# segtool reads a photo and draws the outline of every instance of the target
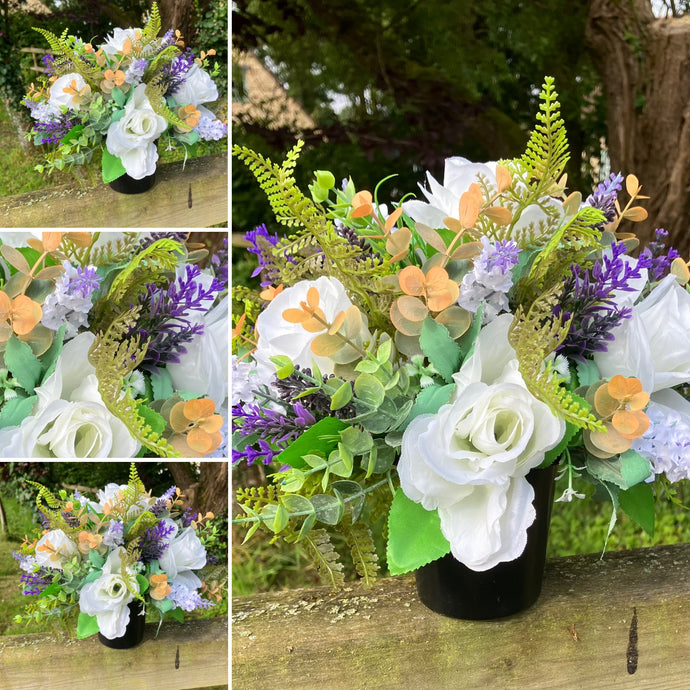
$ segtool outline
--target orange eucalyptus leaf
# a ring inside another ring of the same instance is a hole
[[[333,335],[338,332],[345,321],[346,315],[344,310],[338,313],[335,317],[328,331],[328,335]]]
[[[170,411],[169,421],[173,430],[177,432],[184,432],[190,424],[190,420],[184,415],[184,408],[185,402],[181,401],[174,405]]]
[[[201,419],[209,417],[215,413],[215,404],[212,400],[205,398],[200,399],[192,399],[186,402],[185,402],[183,410],[184,416],[191,421],[195,422]]]
[[[417,233],[425,242],[438,251],[442,253],[446,251],[446,245],[438,232],[425,224],[417,222],[415,225],[415,229]]]
[[[419,321],[411,321],[402,316],[398,307],[397,301],[392,304],[389,312],[390,316],[391,322],[395,327],[398,332],[404,336],[412,337],[419,336],[421,333],[423,320]]]
[[[505,166],[498,164],[496,167],[496,175],[497,189],[498,193],[502,193],[510,187],[512,183],[512,177],[509,171]]]
[[[222,416],[218,414],[214,414],[200,422],[198,426],[205,431],[210,434],[219,431],[222,426],[224,421]]]
[[[399,207],[389,215],[385,222],[384,227],[384,231],[388,234],[402,214],[403,208]]]
[[[320,296],[317,288],[312,286],[308,289],[306,297],[307,304],[311,309],[315,311],[319,308]]]
[[[407,266],[398,273],[398,280],[402,291],[408,295],[415,296],[420,296],[424,293],[426,278],[422,270],[416,266]]]
[[[628,209],[623,213],[623,218],[631,221],[636,222],[644,221],[648,216],[648,212],[644,208],[639,206],[635,206]]]
[[[42,232],[42,239],[43,245],[46,251],[50,252],[56,250],[60,244],[62,237],[62,233],[58,232]]]
[[[186,437],[188,446],[193,450],[204,455],[209,453],[212,449],[213,442],[210,435],[202,429],[195,427],[189,431]]]
[[[459,204],[459,218],[464,228],[472,228],[478,220],[481,202],[477,201],[476,195],[469,191],[467,191],[461,196]]]
[[[315,355],[323,357],[331,357],[337,353],[347,345],[340,337],[325,333],[314,338],[310,345],[310,349]]]
[[[485,215],[493,222],[499,225],[509,225],[513,217],[509,209],[498,206],[493,206],[488,208],[484,211]]]
[[[408,296],[405,295],[398,298],[394,304],[396,305],[401,316],[410,321],[416,322],[420,322],[424,320],[428,314],[429,310],[425,304],[418,297]]]
[[[14,332],[20,335],[28,334],[37,325],[41,319],[43,314],[41,306],[25,295],[19,295],[12,301],[12,324]]]
[[[411,231],[407,228],[400,228],[389,235],[386,244],[386,250],[391,256],[391,261],[394,262],[403,257],[408,251],[411,238]]]
[[[641,188],[638,179],[634,174],[630,174],[626,176],[625,183],[627,193],[632,197],[635,197]]]
[[[305,321],[310,318],[310,314],[302,309],[291,308],[285,309],[282,313],[282,318],[290,323],[301,323]]]

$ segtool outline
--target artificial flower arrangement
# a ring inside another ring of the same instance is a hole
[[[227,236],[221,249],[210,258],[203,245],[188,242],[189,232],[94,233],[78,232],[10,233],[0,233],[0,457],[11,458],[226,457],[228,310],[227,287]],[[207,259],[206,269],[196,265]]]
[[[182,621],[186,612],[211,608],[221,599],[223,586],[217,579],[223,566],[205,548],[217,538],[216,529],[210,525],[213,513],[199,514],[182,508],[183,496],[175,486],[156,499],[147,492],[132,462],[128,484],[111,483],[97,493],[95,502],[76,490],[69,497],[64,489],[56,496],[41,484],[28,482],[39,490],[36,501],[43,520],[43,533],[30,543],[26,540],[14,556],[23,572],[20,578],[24,595],[37,598],[26,606],[26,616],[16,616],[15,622],[68,617],[78,613],[76,636],[82,638],[99,633],[109,641],[123,637],[134,615],[144,616],[151,611],[159,616],[160,624],[166,618]]]
[[[690,407],[684,386],[690,381],[690,301],[687,263],[664,245],[665,231],[640,252],[635,234],[620,232],[620,222],[645,219],[637,178],[612,174],[589,196],[566,192],[567,141],[552,78],[545,79],[537,123],[522,158],[483,164],[448,158],[442,184],[429,174],[423,200],[409,197],[389,206],[380,203],[381,185],[373,192],[356,189],[351,179],[336,187],[332,172],[316,171],[309,198],[298,189],[292,176],[301,144],[279,166],[246,148],[235,146],[233,153],[249,166],[268,195],[278,222],[296,229],[282,239],[262,226],[246,235],[259,263],[260,295],[242,286],[234,287],[233,372],[233,464],[262,462],[269,467],[267,485],[238,489],[237,500],[243,511],[233,522],[277,539],[301,543],[309,551],[323,580],[336,588],[343,583],[342,562],[330,538],[334,531],[344,535],[358,574],[370,582],[379,569],[372,526],[386,536],[387,567],[393,575],[417,569],[448,554],[479,573],[521,556],[535,512],[528,472],[557,463],[568,486],[558,500],[582,499],[588,483],[596,500],[612,500],[611,530],[619,507],[648,532],[653,532],[655,497],[673,495],[672,483],[689,477]]]
[[[169,31],[159,37],[162,22],[155,2],[144,28],[116,28],[103,44],[95,46],[65,32],[59,37],[43,29],[35,28],[48,42],[53,54],[45,60],[47,80],[37,87],[33,85],[23,101],[35,122],[29,136],[36,145],[57,144],[47,156],[45,165],[36,166],[40,172],[60,170],[91,161],[95,152],[102,151],[102,175],[104,182],[109,183],[126,175],[138,181],[155,173],[158,156],[157,140],[161,137],[166,147],[174,147],[177,142],[188,147],[201,140],[219,140],[227,135],[227,126],[203,104],[216,101],[220,96],[212,78],[217,75],[218,65],[209,73],[205,68],[215,51],[202,52],[199,57],[185,47],[179,31]]]

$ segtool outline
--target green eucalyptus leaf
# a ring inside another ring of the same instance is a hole
[[[354,382],[354,392],[359,401],[363,402],[370,408],[376,409],[382,404],[385,398],[385,390],[382,383],[376,377],[371,374],[365,373],[361,373]]]
[[[336,497],[326,494],[316,494],[311,497],[311,501],[314,508],[317,520],[326,524],[334,525],[339,523],[343,516],[344,508],[342,501]]]
[[[291,375],[294,371],[294,363],[290,358],[284,355],[277,355],[270,358],[271,362],[276,365],[276,376],[281,380]]]
[[[352,400],[353,396],[352,385],[348,382],[343,382],[342,384],[331,397],[330,409],[334,411],[344,407]]]
[[[41,363],[33,353],[30,346],[26,343],[21,341],[13,334],[6,344],[5,355],[5,364],[10,372],[23,388],[29,393],[33,393],[40,380],[42,371]]]

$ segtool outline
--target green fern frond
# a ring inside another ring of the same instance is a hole
[[[41,484],[31,480],[25,480],[28,484],[38,489],[38,493],[36,497],[36,506],[46,517],[54,527],[56,529],[62,529],[65,533],[70,534],[82,528],[80,527],[74,528],[69,525],[62,514],[62,511],[64,503],[54,495],[51,491]]]
[[[239,504],[255,510],[268,504],[279,504],[279,499],[277,487],[271,484],[270,485],[257,487],[238,488],[236,492],[236,499]]]
[[[148,40],[151,40],[157,37],[161,30],[161,19],[159,9],[157,4],[155,1],[152,5],[149,19],[143,30],[143,37]]]
[[[185,131],[189,131],[189,126],[183,121],[172,111],[167,106],[163,95],[165,88],[163,85],[150,82],[146,85],[145,94],[149,100],[151,107],[156,114],[164,118],[168,123],[181,128]]]
[[[330,586],[332,591],[335,592],[343,588],[345,584],[343,570],[343,565],[339,560],[338,554],[335,550],[328,532],[324,529],[313,529],[304,536],[301,543],[305,545],[322,581]]]
[[[557,99],[558,95],[553,87],[554,77],[546,77],[540,95],[540,111],[536,116],[538,122],[532,132],[525,152],[521,158],[521,162],[528,172],[530,180],[534,180],[539,191],[545,193],[561,176],[569,157],[567,137],[563,121],[560,115],[560,104]]]
[[[67,33],[69,30],[65,29],[60,37],[47,30],[40,28],[32,27],[34,31],[40,33],[48,43],[54,55],[55,62],[53,68],[53,72],[59,76],[61,72],[79,73],[92,88],[98,88],[98,77],[101,73],[101,68],[96,65],[92,66],[88,63],[81,59],[79,55],[70,44]]]
[[[338,527],[343,532],[357,573],[362,578],[366,585],[371,585],[376,581],[379,570],[378,558],[372,534],[368,525],[360,521],[353,523],[346,519],[341,522]]]
[[[154,431],[138,412],[141,402],[133,399],[129,390],[123,395],[123,381],[143,361],[149,340],[142,344],[138,336],[126,339],[127,335],[135,325],[141,307],[138,306],[115,318],[105,333],[99,332],[89,351],[88,359],[95,368],[98,381],[98,388],[106,408],[126,425],[132,437],[149,450],[162,457],[179,457],[179,455],[167,441]]]
[[[536,398],[548,405],[554,414],[580,428],[588,428],[592,430],[603,430],[603,425],[591,413],[582,399],[575,397],[561,385],[564,379],[557,374],[553,368],[552,363],[545,360],[564,340],[568,333],[571,320],[564,321],[553,316],[553,308],[556,302],[553,292],[542,295],[534,302],[527,313],[519,306],[509,330],[509,341],[515,350],[519,365],[520,372],[527,388]]]
[[[366,288],[368,278],[387,275],[394,272],[392,267],[380,260],[366,256],[360,247],[352,246],[346,239],[339,236],[324,211],[300,191],[291,175],[304,142],[299,141],[287,155],[285,162],[280,166],[248,148],[235,145],[232,154],[246,164],[255,177],[268,199],[277,221],[286,226],[300,228],[297,232],[281,242],[272,250],[274,263],[281,275],[281,282],[289,286],[303,279],[313,279],[319,275],[327,275],[337,278],[345,287],[354,303],[369,316],[369,323],[380,330],[391,329],[386,310],[381,310],[373,292]],[[320,257],[316,262],[315,255]]]
[[[128,259],[134,252],[140,241],[139,233],[129,232],[125,232],[122,238],[115,240],[108,240],[104,245],[94,248],[88,253],[89,248],[83,248],[84,256],[89,258],[91,263],[95,265],[102,266],[117,265]]]
[[[165,271],[174,271],[180,258],[185,253],[181,244],[174,240],[164,238],[156,241],[132,257],[129,264],[114,279],[107,296],[108,301],[118,304],[135,304],[138,296],[146,292],[146,283],[164,284],[169,280],[165,275]]]
[[[128,544],[126,551],[121,557],[121,563],[120,574],[130,594],[135,598],[145,603],[145,599],[140,593],[139,588],[133,568],[141,556],[140,550],[138,549],[139,539],[136,539]]]
[[[585,266],[592,251],[600,247],[600,232],[596,227],[606,219],[600,210],[585,206],[570,218],[566,218],[551,236],[535,258],[529,273],[518,282],[515,293],[518,302],[525,308],[529,308],[538,295],[552,290],[571,274],[571,266],[575,264]]]

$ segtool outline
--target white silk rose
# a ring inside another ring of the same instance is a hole
[[[172,96],[173,100],[179,105],[198,105],[204,103],[216,101],[219,96],[217,88],[209,74],[195,63],[184,75],[184,81]]]
[[[313,281],[301,281],[277,295],[259,315],[256,322],[256,332],[258,336],[258,346],[253,356],[257,364],[268,366],[275,371],[275,365],[270,362],[270,357],[280,355],[288,356],[297,367],[311,368],[314,360],[324,376],[334,373],[334,363],[349,363],[360,355],[348,345],[332,357],[316,356],[311,349],[312,341],[321,333],[306,331],[301,324],[289,322],[283,318],[283,312],[288,309],[298,309],[301,302],[306,302],[308,290],[313,287],[317,289],[319,296],[319,307],[323,312],[328,323],[332,323],[337,314],[348,309],[352,304],[342,284],[336,279],[324,275]],[[359,348],[372,338],[368,329],[366,315],[362,314],[362,330],[353,336],[352,340]]]
[[[167,539],[168,545],[158,560],[161,567],[168,577],[169,581],[181,584],[192,590],[201,586],[201,580],[191,571],[203,568],[206,564],[207,557],[205,549],[194,529],[190,526],[180,532],[178,526],[171,520],[166,517],[163,521],[168,528],[172,528],[171,534]]]
[[[83,458],[134,457],[141,446],[131,436],[125,424],[107,410],[100,395],[94,367],[88,362],[88,351],[95,338],[93,333],[82,333],[67,343],[59,357],[54,371],[36,391],[38,398],[31,415],[22,421],[20,426],[0,429],[0,457],[52,458]]]
[[[37,563],[42,566],[48,568],[63,570],[65,563],[80,554],[77,544],[72,540],[60,529],[50,531],[43,535],[36,545],[35,552],[35,558]]]
[[[547,451],[555,447],[563,437],[566,425],[528,391],[519,372],[514,351],[506,338],[512,315],[504,314],[480,331],[474,352],[455,377],[457,385],[452,399],[435,414],[422,414],[411,421],[403,436],[401,456],[398,465],[401,487],[406,496],[429,510],[438,510],[443,534],[450,543],[452,556],[473,570],[482,571],[518,557],[525,548],[527,529],[536,516],[532,505],[534,490],[525,477],[530,470],[541,464]]]
[[[632,316],[624,321],[611,332],[615,339],[608,343],[607,351],[595,353],[594,358],[602,377],[609,378],[618,374],[637,377],[641,382],[644,390],[651,393],[690,381],[690,295],[685,288],[679,285],[674,276],[668,275],[646,297],[633,307]]]
[[[79,601],[80,610],[84,613],[96,617],[100,633],[108,639],[115,639],[123,636],[130,619],[128,605],[134,598],[133,594],[128,589],[122,574],[122,556],[125,552],[124,548],[120,547],[115,550],[111,551],[103,567],[101,576],[96,580],[83,586],[80,592]],[[132,570],[127,570],[128,579],[135,590],[139,593],[139,587]]]
[[[112,35],[109,35],[104,43],[99,46],[107,55],[114,55],[123,49],[124,45],[127,40],[134,41],[137,33],[141,34],[142,30],[138,28],[129,28],[125,29],[119,28],[115,28]]]
[[[64,106],[73,111],[80,109],[73,99],[73,94],[65,91],[69,87],[72,82],[74,82],[77,90],[80,91],[87,84],[81,75],[77,73],[70,73],[60,77],[51,85],[50,90],[49,105],[56,107]]]
[[[461,157],[450,157],[445,160],[443,184],[442,185],[427,171],[428,190],[419,185],[427,201],[411,200],[403,203],[404,210],[414,221],[422,223],[432,228],[445,228],[444,219],[448,217],[459,219],[459,199],[469,188],[472,183],[479,183],[479,175],[491,186],[496,188],[496,162],[475,163]],[[531,204],[523,209],[513,229],[517,231],[533,225],[538,235],[545,230],[545,226],[557,223],[563,215],[562,203],[553,197],[545,196],[539,199],[539,203]],[[520,181],[512,183],[516,189],[525,187]],[[510,204],[503,203],[507,208],[511,208]]]
[[[106,138],[106,149],[114,156],[119,157],[128,175],[136,180],[154,174],[158,157],[155,141],[167,128],[168,122],[154,111],[145,93],[146,85],[141,84],[136,87],[132,96],[125,106],[125,113],[122,118],[110,124]]]

